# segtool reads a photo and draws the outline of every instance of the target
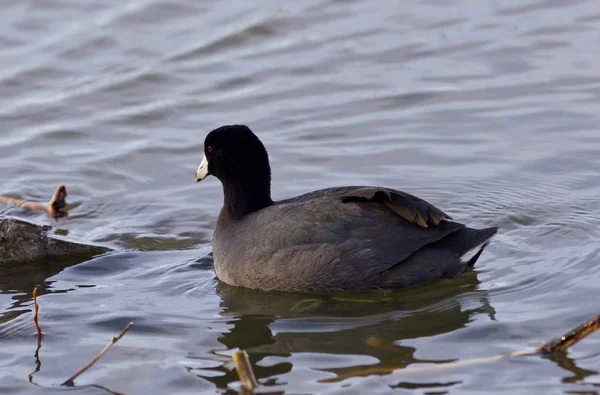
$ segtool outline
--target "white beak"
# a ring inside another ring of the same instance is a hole
[[[208,161],[205,154],[196,172],[195,177],[195,181],[198,182],[202,181],[204,179],[209,175],[208,162]]]

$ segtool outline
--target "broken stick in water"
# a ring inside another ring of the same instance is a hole
[[[37,302],[37,287],[35,287],[32,293],[34,304],[34,310],[33,319],[36,329],[38,337],[39,338],[42,334],[41,329],[38,322],[38,316],[39,306]]]
[[[54,218],[58,218],[67,215],[66,209],[67,203],[66,201],[67,193],[65,185],[60,185],[56,188],[52,197],[49,201],[44,203],[40,202],[36,202],[2,196],[0,196],[0,203],[19,207],[34,211],[44,211]]]
[[[87,364],[76,372],[76,373],[60,385],[69,386],[74,386],[74,380],[86,371],[96,363],[110,348],[120,340],[131,327],[134,323],[130,322],[125,327],[117,336],[113,337],[109,343]]]
[[[232,357],[234,364],[242,385],[246,390],[252,391],[259,386],[254,374],[247,352],[242,350],[237,350]]]
[[[32,293],[34,305],[34,309],[33,320],[36,328],[37,336],[37,347],[34,355],[35,359],[36,367],[34,372],[30,373],[28,377],[31,383],[33,379],[33,375],[39,371],[41,367],[41,362],[39,358],[39,353],[41,346],[42,333],[38,321],[38,316],[39,306],[37,302],[37,292],[38,288],[35,287]]]
[[[570,347],[591,334],[600,328],[600,313],[566,334],[549,342],[544,344],[537,349],[537,352],[546,354],[558,351],[565,351]]]

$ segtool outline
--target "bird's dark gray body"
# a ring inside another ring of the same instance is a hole
[[[352,289],[404,287],[431,279],[456,276],[471,269],[497,228],[475,230],[453,221],[443,212],[427,202],[410,194],[384,187],[352,186],[319,190],[275,203],[270,196],[271,173],[267,150],[256,135],[246,125],[225,125],[210,132],[204,140],[204,156],[195,174],[196,183],[213,174],[223,185],[223,205],[213,237],[213,256],[217,278],[228,284],[255,289],[297,292],[325,291]],[[474,251],[472,258],[465,255]]]
[[[469,251],[480,247],[496,233],[497,228],[475,230],[453,221],[443,212],[425,201],[414,196],[388,188],[359,186],[324,189],[279,202],[240,217],[231,217],[225,208],[220,212],[213,238],[213,253],[216,275],[222,281],[231,285],[268,290],[280,290],[296,292],[324,291],[350,289],[404,287],[432,279],[456,276],[470,270],[478,255],[469,261],[460,258]]]

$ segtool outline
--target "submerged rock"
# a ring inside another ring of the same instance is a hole
[[[42,260],[46,258],[75,256],[82,257],[90,257],[110,251],[111,250],[103,246],[77,243],[49,233],[51,226],[46,225],[42,226],[19,219],[11,218],[4,218],[0,217],[0,267],[9,264],[36,261]]]

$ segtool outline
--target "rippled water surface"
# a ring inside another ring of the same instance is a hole
[[[0,276],[0,393],[27,394],[73,391],[83,393],[169,394],[234,393],[241,389],[228,357],[238,348],[247,349],[264,393],[485,393],[596,394],[600,389],[600,335],[593,335],[563,355],[522,357],[449,369],[438,368],[444,362],[530,349],[576,326],[599,311],[600,264],[600,9],[596,1],[365,1],[314,0],[301,2],[258,1],[254,2],[3,0],[0,22],[0,193],[28,199],[47,199],[56,185],[66,183],[72,207],[69,217],[55,224],[44,215],[0,205],[0,213],[54,225],[54,231],[77,240],[107,244],[117,251],[82,263],[52,262],[37,268],[14,268]],[[500,226],[500,233],[482,256],[474,273],[405,290],[355,294],[299,296],[234,289],[214,280],[209,242],[222,199],[220,184],[214,178],[195,185],[192,176],[201,158],[203,138],[209,130],[226,123],[248,123],[266,143],[273,164],[273,198],[280,199],[330,185],[380,184],[417,194],[473,227]],[[134,321],[132,330],[69,390],[59,386],[128,322]],[[31,290],[40,285],[40,321],[44,334],[39,352],[31,315]]]

